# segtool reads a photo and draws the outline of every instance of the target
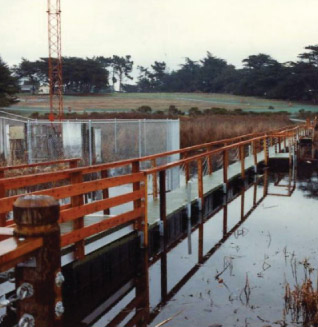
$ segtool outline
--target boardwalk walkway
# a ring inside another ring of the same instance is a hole
[[[179,209],[187,205],[188,201],[187,194],[187,187],[184,183],[181,187],[171,191],[167,197],[166,210],[167,217],[168,216]],[[213,175],[205,175],[203,178],[203,185],[204,195],[218,188],[223,185],[223,168],[213,171]],[[149,225],[155,224],[160,218],[160,203],[159,199],[154,199],[151,197],[148,198],[148,221]],[[230,180],[240,175],[241,173],[241,161],[237,161],[229,165],[228,170],[228,179]],[[191,191],[190,202],[198,200],[198,179],[194,176],[191,180]],[[290,153],[275,153],[275,147],[271,146],[269,149],[269,158],[288,158]],[[251,154],[245,158],[245,171],[253,167],[254,167],[254,159],[252,154]],[[264,161],[264,151],[262,151],[257,154],[258,163]]]

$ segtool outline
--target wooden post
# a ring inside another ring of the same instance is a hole
[[[245,176],[245,156],[244,145],[240,145],[242,146],[239,146],[239,152],[241,164],[241,175],[244,180]]]
[[[263,140],[264,157],[264,163],[266,167],[268,164],[268,149],[267,142],[267,138],[266,136]]]
[[[258,165],[257,158],[257,152],[256,141],[252,141],[253,156],[254,162],[255,172],[257,172],[257,163]]]
[[[157,173],[153,173],[152,176],[153,195],[153,199],[157,199],[158,197],[158,190],[157,177]],[[155,168],[157,166],[156,163],[156,159],[152,159],[151,161],[152,165],[152,168]]]
[[[110,198],[109,197],[109,189],[107,188],[102,190],[103,198],[104,199]],[[103,179],[108,177],[108,170],[102,170],[101,173],[101,178]],[[106,215],[110,215],[110,208],[106,208],[108,209],[103,210],[103,214]]]
[[[136,173],[140,172],[140,162],[138,161],[133,161],[132,164],[132,173]],[[141,184],[140,186],[140,182],[137,182],[133,183],[133,190],[134,192],[140,190]],[[139,199],[134,201],[134,209],[140,208],[141,206],[141,200]],[[141,228],[140,221],[135,221],[134,225],[134,229],[137,230],[141,230]],[[148,190],[145,190],[147,196],[148,193]]]
[[[280,154],[281,152],[281,137],[278,137],[279,147],[278,146],[279,152]]]
[[[225,191],[226,191],[228,180],[228,152],[229,151],[225,150],[223,152],[223,180]]]
[[[84,258],[85,254],[85,245],[84,240],[82,240],[75,243],[75,251],[74,251],[76,259],[80,259]],[[82,194],[80,195],[76,195],[71,197],[71,206],[74,207],[78,207],[82,205],[83,205],[84,201],[83,200],[83,196]],[[75,172],[71,174],[71,184],[83,183],[83,177],[81,171],[77,172]],[[81,217],[73,221],[73,228],[74,230],[83,228],[84,226],[84,217]]]
[[[69,162],[69,168],[73,169],[71,168],[77,168],[78,166],[78,160],[76,159],[72,160]]]
[[[198,196],[201,202],[201,206],[200,210],[203,210],[204,201],[203,181],[203,165],[202,158],[200,158],[197,160],[198,172]]]
[[[208,173],[210,176],[213,172],[212,156],[210,154],[207,159],[208,169]],[[209,146],[208,151],[212,151],[212,147],[210,147]]]
[[[286,136],[283,137],[284,143],[284,152],[286,152]]]
[[[19,238],[43,237],[43,246],[35,254],[33,259],[27,264],[20,264],[15,268],[16,278],[16,288],[25,283],[29,283],[33,286],[34,294],[28,298],[17,302],[17,310],[19,319],[25,314],[29,314],[33,316],[35,320],[35,326],[48,327],[52,327],[61,326],[61,316],[64,310],[61,295],[61,285],[63,281],[63,277],[60,273],[61,262],[60,243],[60,229],[58,224],[59,214],[59,203],[53,198],[49,196],[38,196],[28,195],[17,199],[13,206],[14,220],[16,224],[15,235]]]
[[[190,179],[190,173],[189,162],[187,162],[183,165],[185,165],[185,173],[186,185]],[[189,156],[188,155],[186,152],[184,155],[184,159],[185,159]]]

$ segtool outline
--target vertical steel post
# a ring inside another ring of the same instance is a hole
[[[139,140],[139,157],[143,156],[142,155],[142,151],[141,136],[141,120],[138,120],[139,132],[138,136]]]
[[[115,117],[114,124],[114,147],[115,149],[114,150],[116,154],[118,152],[117,145],[117,120]]]
[[[31,123],[29,119],[27,122],[27,140],[28,156],[28,164],[32,164],[33,163],[32,156],[32,138]]]
[[[89,135],[89,165],[92,165],[92,124],[91,120],[88,121]]]

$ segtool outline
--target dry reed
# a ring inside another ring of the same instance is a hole
[[[255,115],[251,114],[245,115],[234,115],[208,115],[185,119],[181,119],[181,147],[185,147],[197,144],[201,144],[206,142],[228,138],[255,132],[264,132],[292,124],[286,115]]]

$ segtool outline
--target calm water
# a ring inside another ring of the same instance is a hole
[[[270,173],[265,176],[256,176],[254,184],[242,189],[238,196],[229,203],[223,205],[214,215],[195,227],[178,243],[168,247],[149,263],[145,260],[143,270],[133,283],[118,291],[114,307],[105,310],[101,307],[98,319],[85,319],[86,325],[95,327],[114,326],[134,326],[134,321],[129,321],[136,312],[121,311],[132,301],[140,301],[141,307],[137,313],[142,317],[148,317],[149,326],[156,326],[168,319],[173,318],[164,326],[205,326],[209,327],[226,326],[281,326],[283,317],[285,285],[288,281],[292,288],[296,283],[300,284],[304,279],[304,260],[308,261],[314,270],[311,277],[316,281],[317,275],[318,211],[318,174],[308,165],[305,169],[279,174]],[[123,314],[127,317],[116,325],[116,320],[110,323],[119,314]],[[297,326],[291,320],[287,314],[286,321],[289,326]],[[145,322],[139,326],[146,326]]]

